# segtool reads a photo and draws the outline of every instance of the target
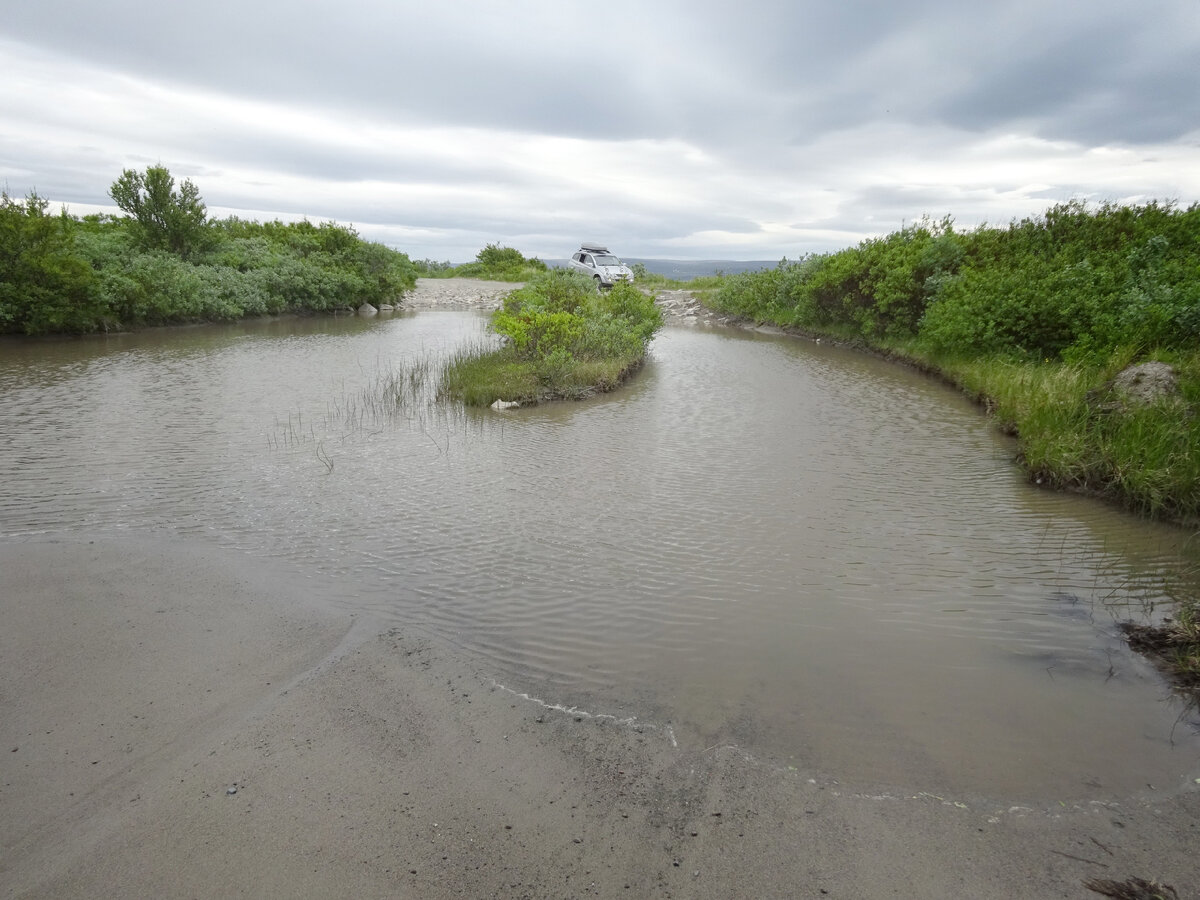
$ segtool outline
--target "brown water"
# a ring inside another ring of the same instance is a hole
[[[646,722],[688,747],[737,745],[753,755],[851,785],[1044,800],[1102,799],[1151,789],[1171,790],[1200,777],[1200,746],[1192,723],[1155,674],[1116,638],[1113,618],[1165,602],[1167,585],[1185,583],[1200,562],[1198,542],[1186,531],[1139,522],[1087,499],[1045,492],[1027,484],[1011,462],[1013,446],[954,391],[910,371],[839,349],[767,335],[669,328],[656,340],[648,365],[625,390],[589,401],[499,413],[438,407],[419,398],[397,409],[380,405],[380,377],[429,362],[466,341],[484,340],[484,318],[472,312],[424,312],[382,320],[298,320],[161,331],[119,337],[0,345],[0,535],[10,539],[66,530],[191,535],[336,579],[333,602],[462,647],[488,678],[549,703]]]

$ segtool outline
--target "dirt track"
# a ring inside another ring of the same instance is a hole
[[[399,308],[417,310],[440,309],[474,309],[493,310],[498,307],[507,293],[521,286],[520,284],[460,278],[444,279],[419,279],[415,289],[404,297]],[[711,312],[703,307],[690,292],[684,290],[656,291],[657,302],[666,320],[677,324],[720,325],[734,324],[730,319]]]

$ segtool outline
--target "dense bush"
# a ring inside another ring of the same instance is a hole
[[[1186,348],[1200,340],[1200,205],[1180,211],[1166,203],[1136,207],[1105,204],[1092,211],[1079,202],[1052,207],[1044,216],[1012,223],[1008,228],[982,228],[966,233],[955,232],[951,220],[921,223],[838,252],[780,264],[775,270],[729,277],[713,301],[718,308],[744,317],[864,337],[868,340],[914,340],[927,351],[941,355],[999,353],[1033,359],[1102,357],[1121,344]]]
[[[416,270],[405,254],[361,239],[353,228],[332,223],[255,223],[234,218],[213,222],[204,219],[203,206],[189,181],[176,193],[168,172],[152,173],[153,178],[124,173],[125,194],[114,185],[114,193],[142,214],[127,217],[46,215],[47,202],[33,194],[23,202],[0,197],[0,331],[31,334],[92,332],[189,321],[218,320],[291,311],[320,311],[395,301],[415,284]],[[180,207],[177,217],[171,210],[172,202]]]
[[[455,266],[448,260],[441,261],[427,258],[413,261],[413,265],[419,277],[429,278],[452,277]]]
[[[75,252],[73,238],[74,223],[67,215],[47,216],[48,202],[32,193],[22,204],[0,193],[0,331],[18,331],[30,333],[88,330],[98,317],[95,294],[96,276],[90,265]]]
[[[511,293],[492,317],[493,331],[508,337],[519,356],[536,361],[564,353],[575,359],[641,356],[662,323],[662,317],[652,298],[626,283],[619,284],[609,291],[598,291],[587,275],[564,269],[544,273],[524,287]]]
[[[466,277],[512,282],[528,281],[548,271],[546,264],[538,259],[524,257],[518,250],[493,244],[489,244],[478,252],[476,261],[436,273],[443,276]]]

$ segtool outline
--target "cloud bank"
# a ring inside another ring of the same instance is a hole
[[[80,213],[113,208],[106,191],[123,169],[161,164],[196,183],[214,215],[339,221],[418,257],[463,261],[494,240],[543,257],[565,257],[581,239],[601,239],[628,256],[769,259],[843,247],[920,217],[952,215],[962,228],[1032,215],[1066,199],[1200,201],[1200,11],[1192,0],[1075,4],[1002,0],[980,9],[956,2],[740,3],[584,4],[519,0],[502,6],[473,2],[437,6],[390,0],[213,2],[193,8],[129,0],[97,4],[1,0],[0,184],[14,197],[33,190]]]

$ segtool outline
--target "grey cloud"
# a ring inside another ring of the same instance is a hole
[[[29,170],[41,190],[82,203],[107,203],[106,189],[124,165],[164,162],[180,177],[194,176],[210,206],[259,209],[390,226],[491,234],[561,234],[662,247],[700,232],[727,232],[779,244],[754,256],[796,255],[795,234],[771,238],[760,223],[796,222],[797,234],[883,231],[920,215],[993,216],[998,208],[1020,213],[1041,196],[1011,175],[931,176],[928,160],[966,158],[979,137],[1013,134],[1095,146],[1179,141],[1200,123],[1194,60],[1200,56],[1200,27],[1193,0],[1094,0],[1084,9],[1036,0],[1004,0],[982,7],[944,0],[783,4],[770,0],[639,3],[616,0],[602,7],[581,7],[548,0],[434,5],[388,0],[348,0],[337,7],[315,1],[211,0],[200,8],[138,0],[80,3],[75,0],[0,0],[7,39],[160,86],[206,92],[218,101],[249,98],[277,107],[397,128],[423,124],[595,140],[681,139],[707,157],[704,165],[670,172],[669,154],[656,158],[657,176],[674,179],[656,202],[588,181],[511,168],[480,145],[452,158],[300,136],[284,140],[257,122],[156,128],[155,121],[96,123],[71,145],[40,137],[31,151],[0,127],[0,167],[13,174]],[[341,187],[366,182],[443,185],[467,197],[460,204],[405,208],[391,196],[350,201],[327,189],[318,198],[223,182],[216,175],[238,168]],[[1070,184],[1051,184],[1046,198],[1134,190],[1127,175],[1117,185],[1091,184],[1074,172]],[[829,191],[835,202],[798,210],[790,187]],[[36,135],[65,132],[71,123],[48,112]],[[1160,176],[1142,181],[1150,192],[1172,186]],[[911,186],[895,185],[920,164]],[[600,173],[619,185],[625,171]],[[890,173],[876,176],[868,167],[886,164]],[[612,24],[598,37],[596,19]]]
[[[134,0],[97,4],[43,0],[16,6],[9,18],[9,34],[101,65],[232,94],[321,105],[387,118],[400,117],[585,137],[682,136],[736,146],[780,138],[803,142],[815,133],[854,126],[884,113],[920,122],[928,114],[972,131],[1001,127],[1008,121],[1036,120],[1043,135],[1131,141],[1177,136],[1183,116],[1169,116],[1168,103],[1195,110],[1199,93],[1188,70],[1198,48],[1194,15],[1187,41],[1187,0],[1160,0],[1149,8],[1098,0],[1088,14],[1071,16],[1016,0],[978,10],[960,3],[764,3],[635,6],[617,2],[603,15],[550,3],[520,3],[502,12],[474,6],[444,10],[404,3],[357,2],[334,8],[308,0],[276,5],[218,0],[199,11]],[[614,23],[606,34],[577,23],[598,18]]]

